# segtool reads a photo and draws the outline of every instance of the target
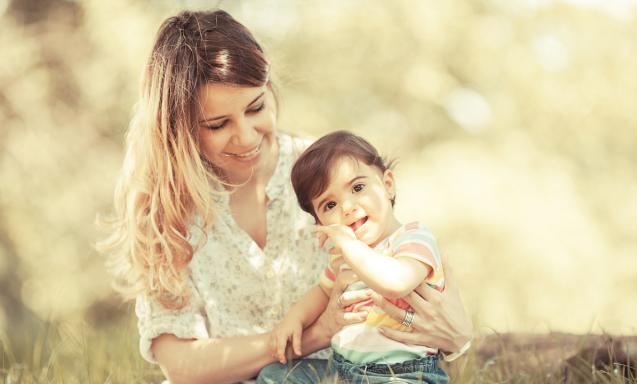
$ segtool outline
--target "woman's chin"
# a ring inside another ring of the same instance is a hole
[[[233,183],[245,183],[255,174],[267,169],[269,164],[276,164],[275,159],[272,159],[274,152],[269,146],[264,145],[258,153],[248,157],[232,156],[224,157],[220,160],[220,164],[219,168],[223,171],[227,178]]]

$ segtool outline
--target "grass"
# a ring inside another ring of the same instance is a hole
[[[97,329],[84,321],[61,323],[46,323],[41,331],[34,334],[34,343],[16,355],[15,350],[6,336],[1,339],[0,384],[33,383],[160,383],[164,378],[159,368],[144,361],[139,354],[137,344],[138,339],[135,324],[130,321],[123,321]]]
[[[113,324],[97,327],[84,321],[60,323],[49,322],[33,334],[33,344],[17,352],[6,335],[0,338],[1,343],[0,384],[39,383],[161,383],[164,377],[158,367],[145,362],[138,353],[136,328],[133,320],[119,320]],[[509,383],[513,384],[538,383],[595,383],[612,384],[637,383],[637,377],[625,368],[626,362],[614,359],[615,352],[607,348],[606,353],[597,354],[577,353],[590,345],[590,339],[585,335],[578,337],[571,336],[562,340],[557,336],[531,336],[493,335],[476,341],[476,346],[464,357],[451,364],[443,363],[443,367],[449,374],[453,383],[479,384],[484,383]],[[601,354],[610,358],[608,362],[599,362]],[[328,384],[334,380],[324,380]]]
[[[568,384],[591,383],[616,384],[637,383],[637,378],[634,372],[635,362],[625,353],[619,340],[603,335],[576,335],[553,333],[546,335],[526,335],[520,334],[492,335],[478,339],[468,356],[463,359],[443,367],[449,374],[453,382],[464,383],[562,383]],[[621,342],[629,342],[634,345],[636,337],[627,337]]]

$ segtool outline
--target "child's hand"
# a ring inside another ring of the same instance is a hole
[[[319,246],[322,248],[329,237],[333,245],[328,251],[333,254],[337,254],[342,253],[341,249],[345,242],[353,240],[357,240],[355,233],[350,227],[339,224],[335,224],[327,226],[318,226],[315,228],[315,232],[319,237]]]
[[[289,317],[287,316],[271,331],[269,344],[272,355],[279,360],[279,362],[283,364],[287,363],[286,350],[288,343],[290,340],[295,355],[301,356],[301,339],[303,327],[302,322],[298,319],[294,317]]]

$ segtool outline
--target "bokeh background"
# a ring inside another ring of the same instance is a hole
[[[123,156],[123,138],[137,94],[141,72],[160,21],[184,8],[224,8],[253,31],[271,58],[281,100],[280,129],[318,136],[335,129],[350,129],[370,139],[385,154],[399,158],[397,214],[404,220],[421,219],[437,235],[441,249],[449,256],[478,332],[550,332],[635,334],[637,330],[637,74],[637,0],[512,0],[282,1],[0,0],[0,332],[15,348],[37,337],[38,323],[85,324],[96,331],[133,316],[129,304],[122,304],[112,290],[103,257],[92,247],[103,235],[94,224],[96,215],[110,213],[114,185]]]

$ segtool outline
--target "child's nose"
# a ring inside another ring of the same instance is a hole
[[[354,211],[355,205],[350,199],[347,199],[342,202],[342,208],[344,216],[348,216],[349,215]]]

